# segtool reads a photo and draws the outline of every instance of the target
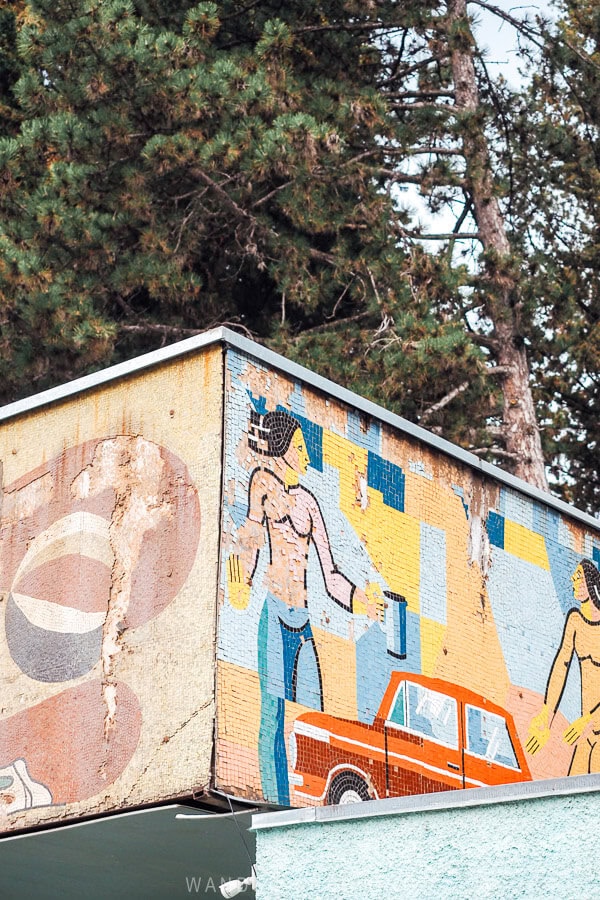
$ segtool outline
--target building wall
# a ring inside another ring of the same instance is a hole
[[[600,770],[595,756],[599,717],[600,608],[589,600],[600,559],[600,533],[585,524],[298,381],[230,347],[226,356],[225,463],[218,652],[218,732],[216,770],[218,786],[239,795],[299,806],[346,800],[554,777]],[[301,448],[273,449],[288,425],[290,413],[306,444],[310,462],[304,472]],[[575,598],[572,577],[584,557],[593,563],[587,592]],[[376,606],[365,603],[364,589],[371,600],[385,597],[385,622],[373,618]],[[377,714],[384,697],[387,707],[388,725]],[[546,722],[543,708],[548,682],[550,711]],[[401,693],[406,710],[398,712]]]
[[[176,797],[209,784],[214,714],[214,638],[219,519],[222,412],[222,349],[216,346],[1,423],[0,437],[3,483],[0,528],[0,683],[0,830],[12,829]]]
[[[456,900],[478,898],[567,898],[600,896],[600,877],[594,852],[589,852],[587,836],[595,834],[597,824],[598,788],[591,793],[534,798],[507,803],[306,824],[257,830],[257,900],[333,897],[343,900],[353,900],[357,897],[432,898]],[[258,817],[264,820],[277,815]]]

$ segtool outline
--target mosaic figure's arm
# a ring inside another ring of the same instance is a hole
[[[551,668],[547,684],[544,703],[540,712],[531,719],[526,744],[526,751],[533,755],[543,748],[550,738],[550,726],[560,703],[567,679],[569,669],[575,646],[576,627],[579,616],[576,610],[571,610],[566,619],[561,642]],[[564,739],[571,744],[581,734],[577,727],[573,733],[568,729]]]
[[[348,578],[339,571],[334,561],[326,526],[318,502],[311,493],[307,491],[309,499],[309,509],[312,525],[311,537],[316,549],[328,594],[337,604],[353,612],[353,601],[358,589]]]
[[[566,683],[571,660],[574,652],[577,621],[580,617],[576,610],[571,610],[566,619],[560,646],[554,659],[548,680],[545,697],[545,705],[548,709],[550,725],[559,706]]]
[[[234,548],[227,561],[227,577],[229,600],[236,609],[245,609],[249,602],[252,579],[256,570],[261,549],[264,545],[266,528],[264,506],[265,486],[260,477],[262,470],[258,469],[252,473],[248,492],[248,511],[246,520],[238,530],[234,542]]]

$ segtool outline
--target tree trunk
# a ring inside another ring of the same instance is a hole
[[[494,181],[491,169],[489,149],[483,124],[479,119],[480,108],[473,54],[474,41],[466,13],[466,0],[448,0],[448,19],[452,34],[450,38],[451,63],[455,90],[455,105],[462,119],[462,145],[466,166],[466,186],[471,198],[474,217],[484,250],[494,261],[493,269],[486,263],[490,289],[485,310],[493,323],[497,345],[496,363],[506,370],[503,379],[503,433],[506,450],[514,460],[513,473],[543,490],[548,490],[541,442],[530,383],[530,372],[526,349],[519,325],[521,307],[518,284],[518,276],[512,263],[511,251],[500,206],[494,192]]]

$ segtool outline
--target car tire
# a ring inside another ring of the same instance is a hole
[[[363,778],[354,772],[344,772],[337,775],[333,780],[330,787],[327,801],[329,805],[342,805],[364,801],[372,799],[367,784]]]

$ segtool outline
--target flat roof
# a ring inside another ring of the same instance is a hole
[[[256,831],[316,823],[351,820],[456,809],[560,796],[572,796],[576,794],[600,792],[600,775],[595,774],[542,780],[538,781],[462,790],[447,791],[339,805],[292,809],[267,813],[255,813],[252,818],[252,830]]]
[[[483,476],[491,478],[595,529],[600,528],[600,520],[535,487],[456,445],[399,416],[322,376],[225,327],[219,327],[154,351],[12,403],[0,408],[0,422],[39,410],[45,406],[74,397],[107,384],[218,344],[233,348],[263,364],[334,398],[477,471]]]

